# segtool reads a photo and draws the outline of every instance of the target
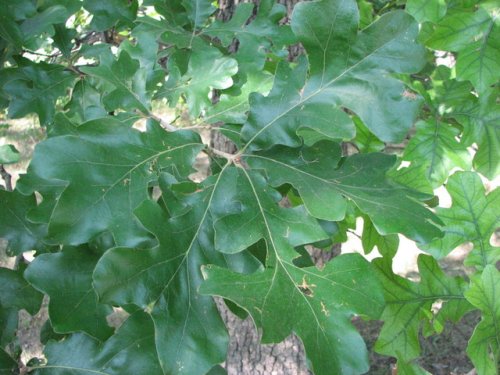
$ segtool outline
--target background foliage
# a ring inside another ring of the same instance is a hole
[[[414,361],[420,356],[419,334],[440,333],[446,320],[457,321],[468,311],[479,310],[482,317],[466,349],[479,375],[498,374],[500,351],[500,250],[491,241],[499,224],[500,190],[486,192],[482,181],[498,177],[500,166],[499,62],[500,58],[499,9],[496,1],[412,1],[320,0],[296,5],[288,23],[285,8],[271,0],[240,4],[229,22],[217,19],[217,7],[210,0],[50,0],[0,0],[0,105],[12,119],[35,113],[47,131],[47,139],[38,145],[27,172],[17,183],[15,191],[1,190],[0,236],[8,239],[8,255],[19,257],[16,269],[0,269],[1,372],[10,373],[18,367],[15,334],[19,309],[36,313],[44,295],[50,296],[45,358],[27,365],[33,374],[203,374],[219,371],[226,356],[228,335],[212,296],[223,297],[238,316],[251,315],[264,343],[279,342],[293,332],[300,337],[314,374],[361,374],[370,370],[365,344],[351,322],[353,316],[385,321],[374,350],[397,359],[399,374],[426,374]],[[367,254],[376,247],[381,256],[370,263],[358,254],[342,254],[319,270],[303,250],[305,244],[327,249],[343,238],[357,216],[364,220],[363,245]],[[392,273],[392,260],[398,249],[397,233],[406,236],[428,254],[419,257],[420,282],[414,282]],[[436,262],[464,242],[473,244],[465,263],[473,269],[470,279],[446,276]],[[235,155],[216,148],[200,136],[206,129],[224,134],[237,145]],[[193,180],[194,163],[203,153],[209,156],[209,176]],[[119,329],[110,328],[106,318],[119,306],[130,315]],[[0,164],[16,162],[19,156],[11,144],[0,147]],[[452,199],[452,207],[440,207],[433,192],[444,185]],[[155,109],[166,102],[180,114],[170,122]],[[299,43],[305,52],[292,62],[288,57],[288,48]],[[390,156],[387,145],[404,142],[404,152]],[[36,249],[35,258],[28,266],[22,260],[22,253]],[[354,154],[345,152],[347,144],[356,149]]]

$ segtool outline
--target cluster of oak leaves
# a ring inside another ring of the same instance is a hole
[[[221,21],[210,0],[82,0],[0,0],[0,104],[12,119],[36,113],[48,137],[37,146],[27,173],[20,178],[14,191],[0,190],[0,236],[7,239],[10,257],[36,249],[34,262],[13,269],[0,268],[0,371],[8,373],[19,365],[14,344],[18,311],[38,312],[44,295],[49,296],[49,322],[44,329],[45,360],[28,364],[34,374],[220,374],[227,350],[228,335],[212,296],[224,297],[238,316],[251,315],[264,343],[279,342],[294,331],[303,343],[314,374],[362,374],[370,369],[365,344],[351,322],[353,315],[385,321],[374,350],[397,359],[399,374],[426,374],[414,361],[420,356],[419,334],[440,333],[447,319],[456,322],[469,311],[480,309],[482,315],[466,350],[479,375],[497,374],[500,351],[500,250],[490,242],[499,222],[499,189],[486,193],[481,178],[493,180],[499,174],[500,121],[498,80],[500,56],[499,9],[496,1],[444,1],[370,2],[366,0],[323,0],[298,3],[287,21],[285,8],[271,0],[239,4],[229,21]],[[303,247],[310,244],[326,249],[344,240],[360,216],[363,220],[362,248],[367,254],[376,247],[381,256],[370,263],[358,254],[342,254],[318,270]],[[420,282],[413,282],[392,273],[391,264],[398,247],[398,233],[412,239],[428,254],[419,256]],[[468,278],[446,276],[436,262],[464,243],[473,243],[465,264],[474,270]],[[167,125],[153,109],[161,102],[187,109],[191,129],[178,129],[176,121]],[[197,129],[219,130],[237,146],[234,156],[203,144]],[[210,156],[210,176],[198,183],[189,179],[196,158],[201,152]],[[116,332],[106,322],[114,307],[122,307],[130,316]],[[453,201],[450,208],[439,207],[432,192],[444,184]],[[14,162],[17,156],[10,145],[0,147],[0,163]],[[412,133],[400,156],[384,153],[387,144],[403,142]],[[288,62],[288,47],[300,43],[306,53]],[[340,143],[348,142],[360,152],[346,157]],[[448,58],[448,66],[436,64],[436,51]],[[132,127],[140,121],[147,123],[145,132]],[[291,207],[278,204],[286,197]]]

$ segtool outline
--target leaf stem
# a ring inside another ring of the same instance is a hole
[[[209,146],[208,145],[206,150],[208,155],[215,155],[221,157],[222,157],[228,160],[228,162],[232,162],[240,156],[239,154],[233,154],[227,153],[211,147]]]
[[[165,122],[162,118],[150,112],[149,112],[146,114],[145,114],[141,112],[141,116],[142,114],[144,118],[149,118],[153,119],[158,122],[159,122],[162,127],[168,131],[172,131],[171,132],[179,130],[181,128],[178,128],[169,123]]]

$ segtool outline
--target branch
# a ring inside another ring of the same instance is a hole
[[[58,57],[62,55],[62,52],[58,52],[48,55],[50,54],[45,54],[32,51],[30,50],[24,49],[23,48],[22,53],[26,53],[39,56],[50,58]]]
[[[178,128],[169,123],[167,123],[161,118],[150,112],[146,114],[145,114],[141,112],[141,113],[145,118],[149,118],[153,119],[158,122],[159,122],[162,127],[168,131],[176,131],[181,129],[179,128]]]
[[[213,156],[213,155],[217,156],[222,157],[228,160],[228,161],[232,161],[241,155],[236,154],[232,154],[221,151],[214,148],[208,147],[206,151],[209,156]]]
[[[179,128],[177,129],[181,130],[200,130],[207,129],[207,130],[212,128],[212,126],[207,124],[208,125],[197,125],[185,127]]]

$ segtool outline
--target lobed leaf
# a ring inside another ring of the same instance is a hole
[[[94,284],[101,299],[106,302],[123,306],[133,304],[147,311],[152,317],[155,327],[155,342],[163,372],[170,374],[204,374],[211,368],[225,360],[228,338],[226,329],[212,298],[199,295],[198,288],[202,281],[201,266],[208,263],[244,270],[248,266],[253,271],[257,263],[250,254],[226,255],[213,251],[213,223],[210,210],[215,201],[215,193],[221,186],[222,171],[218,177],[210,179],[201,191],[192,195],[179,211],[169,219],[167,213],[156,204],[146,200],[135,212],[144,227],[156,236],[158,243],[157,247],[147,250],[127,248],[114,248],[105,253],[98,263],[94,273]],[[166,207],[171,207],[172,202]]]
[[[18,365],[17,361],[12,358],[9,354],[2,349],[0,347],[0,374],[10,374],[17,370],[18,369]]]
[[[292,29],[307,51],[310,67],[308,79],[305,63],[298,66],[293,73],[283,66],[277,73],[274,88],[267,97],[255,94],[250,97],[251,107],[248,120],[242,131],[242,139],[254,148],[264,149],[276,144],[295,146],[301,144],[296,132],[300,127],[311,128],[320,134],[325,132],[329,138],[353,138],[354,126],[340,106],[346,107],[356,113],[373,133],[383,141],[400,141],[411,125],[419,105],[419,100],[409,100],[404,94],[404,86],[389,74],[393,72],[406,73],[420,70],[423,59],[423,49],[412,42],[417,34],[417,24],[404,12],[387,13],[361,32],[357,32],[358,13],[355,1],[325,0],[296,4],[292,18]]]
[[[76,77],[73,73],[66,71],[64,67],[54,64],[28,62],[24,61],[22,65],[18,67],[14,67],[2,70],[0,76],[1,87],[0,94],[8,99],[9,103],[8,113],[10,118],[21,118],[29,114],[33,113],[37,114],[42,125],[46,125],[52,121],[55,111],[55,103],[58,98],[66,94],[68,88],[73,85]]]
[[[500,29],[496,23],[496,17],[494,9],[489,13],[484,6],[480,6],[475,10],[467,9],[451,12],[438,23],[425,44],[435,49],[459,52],[456,65],[457,77],[462,80],[470,80],[479,93],[483,93],[488,87],[497,82],[500,77],[499,71],[500,51]]]
[[[427,179],[430,181],[433,187],[441,186],[446,180],[452,169],[457,167],[468,171],[471,167],[471,160],[470,154],[465,145],[457,141],[457,137],[459,133],[457,129],[436,119],[431,119],[427,121],[419,121],[416,125],[416,133],[411,139],[404,151],[403,159],[419,163],[425,166]]]
[[[93,16],[90,26],[97,31],[103,31],[114,26],[119,22],[129,25],[132,25],[136,17],[138,6],[137,0],[109,0],[105,1],[95,0],[83,0],[83,7],[90,12]]]
[[[202,147],[198,134],[185,131],[168,133],[155,124],[145,133],[134,130],[112,118],[89,121],[73,129],[73,133],[54,137],[47,140],[38,145],[24,183],[26,190],[42,190],[48,196],[55,193],[60,194],[56,200],[51,202],[51,212],[48,218],[48,235],[51,240],[70,245],[83,244],[102,232],[109,232],[113,237],[117,245],[128,245],[133,246],[149,241],[150,237],[133,216],[133,210],[142,202],[148,198],[148,184],[155,180],[160,171],[167,170],[177,175],[188,175],[191,171],[191,166],[196,155]],[[62,184],[65,188],[60,192]]]
[[[90,374],[113,375],[127,375],[140,374],[163,375],[154,345],[154,327],[153,323],[148,315],[141,311],[135,313],[128,318],[116,333],[103,343],[83,333],[74,334],[60,342],[50,341],[46,346],[44,352],[47,359],[47,365],[34,367],[34,375],[63,375],[67,374],[84,375]]]
[[[104,90],[103,101],[104,106],[108,111],[112,111],[116,109],[134,110],[135,109],[145,114],[149,113],[150,103],[149,105],[150,95],[146,89],[146,71],[140,68],[140,64],[138,60],[132,59],[126,51],[122,51],[117,60],[101,59],[100,65],[96,67],[82,67],[81,72],[97,78],[102,81],[111,84],[114,89],[110,90]]]
[[[476,327],[467,347],[467,352],[479,374],[490,375],[496,375],[500,372],[498,366],[500,359],[500,327],[497,325],[500,320],[500,301],[499,297],[500,279],[500,274],[494,265],[487,265],[480,276],[478,275],[473,279],[471,288],[465,292],[465,296],[470,303],[481,310],[482,314],[482,318],[480,322]]]
[[[417,358],[421,352],[418,337],[422,322],[443,321],[449,319],[456,322],[471,308],[463,295],[467,284],[460,278],[450,278],[444,275],[436,261],[430,256],[420,255],[418,259],[418,267],[420,272],[421,282],[415,283],[394,274],[391,269],[391,261],[382,258],[374,261],[379,279],[383,286],[386,305],[381,318],[385,323],[375,345],[375,350],[382,354],[394,356],[405,362]],[[442,301],[444,305],[435,316],[431,311],[432,305],[437,301]]]
[[[22,277],[22,272],[4,268],[0,268],[0,282],[2,286],[2,290],[0,294],[0,345],[4,348],[14,339],[17,333],[19,317],[18,312],[22,309],[33,315],[40,309],[43,297],[43,295],[29,285]],[[2,349],[0,349],[0,369],[5,365],[11,366],[10,356],[2,356]]]
[[[286,8],[281,4],[275,4],[275,0],[260,1],[255,16],[254,13],[255,4],[251,3],[239,3],[230,19],[226,23],[216,19],[205,31],[206,34],[219,39],[224,46],[228,47],[233,43],[234,39],[238,39],[238,48],[234,55],[238,63],[240,70],[249,71],[260,71],[263,69],[267,53],[271,50],[278,50],[294,42],[294,37],[288,25],[279,25],[279,21],[286,16]]]
[[[264,238],[267,246],[266,269],[249,275],[238,273],[212,265],[202,268],[207,281],[201,285],[201,293],[221,296],[232,301],[250,313],[258,327],[263,329],[262,341],[266,343],[282,341],[293,331],[300,337],[316,374],[360,374],[368,369],[366,350],[363,341],[350,322],[350,317],[355,313],[377,318],[381,310],[383,302],[376,280],[370,270],[370,265],[360,255],[347,255],[336,258],[321,271],[314,267],[300,268],[293,262],[298,256],[293,247],[298,245],[325,238],[319,226],[302,214],[302,221],[297,210],[278,208],[262,177],[257,173],[238,168],[224,185],[224,195],[229,203],[224,210],[216,210],[216,241],[219,233],[233,233],[232,245],[228,243],[224,248],[235,246],[235,250]],[[283,296],[287,296],[287,303],[283,304]]]
[[[34,195],[25,196],[17,191],[11,192],[0,189],[0,203],[2,210],[0,217],[0,236],[8,240],[7,251],[9,255],[18,255],[26,251],[32,250],[36,249],[42,240],[46,233],[46,226],[30,222],[26,217],[29,212],[37,207],[36,199]]]
[[[233,82],[231,77],[237,73],[238,69],[237,61],[232,58],[223,56],[221,52],[214,48],[194,50],[190,57],[185,74],[182,74],[178,67],[172,66],[169,73],[169,78],[165,85],[157,94],[159,97],[166,96],[172,105],[176,105],[182,93],[186,95],[189,112],[192,117],[196,117],[200,115],[204,109],[210,106],[211,102],[209,96],[211,89],[225,89],[232,86]]]
[[[443,230],[445,234],[442,239],[437,239],[426,245],[418,246],[423,250],[429,252],[438,259],[445,256],[459,245],[469,241],[474,245],[473,250],[465,261],[465,264],[484,269],[489,264],[495,264],[500,258],[500,249],[490,244],[490,238],[500,223],[500,217],[498,210],[500,195],[500,189],[495,189],[486,196],[483,184],[478,175],[472,172],[457,172],[448,179],[447,189],[451,196],[453,203],[450,208],[437,208],[436,212],[445,224]]]
[[[92,285],[92,274],[99,258],[98,254],[93,253],[89,248],[83,246],[79,248],[66,247],[60,253],[44,254],[37,256],[24,273],[24,277],[30,284],[50,297],[49,308],[49,316],[53,329],[58,333],[68,333],[82,331],[102,341],[108,338],[114,332],[107,323],[106,318],[113,310],[110,306],[99,304]]]
[[[339,168],[341,151],[337,144],[323,141],[311,147],[293,148],[278,146],[266,151],[245,155],[245,159],[251,167],[265,170],[270,182],[275,187],[289,182],[298,190],[308,211],[315,217],[326,220],[340,221],[345,217],[346,197],[352,199],[363,213],[368,215],[379,232],[383,235],[401,233],[419,242],[428,242],[442,234],[436,224],[441,223],[432,213],[417,203],[416,199],[423,199],[427,196],[392,182],[385,174],[394,165],[395,157],[378,153],[354,155],[345,159]]]
[[[490,179],[494,179],[500,172],[500,106],[497,100],[499,94],[499,90],[491,90],[477,99],[471,95],[464,98],[453,106],[451,115],[463,124],[464,130],[462,142],[467,145],[477,142],[478,148],[473,160],[473,165],[476,170]]]

